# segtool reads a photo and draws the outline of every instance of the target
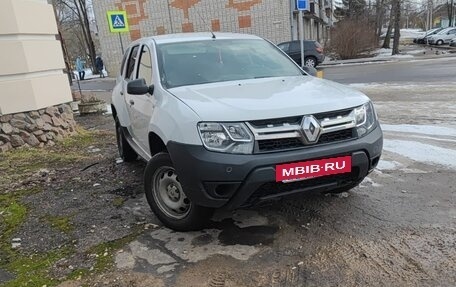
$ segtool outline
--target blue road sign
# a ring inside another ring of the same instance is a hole
[[[300,11],[308,10],[307,4],[308,6],[308,1],[306,0],[297,0],[296,3],[297,10],[302,10]]]
[[[121,29],[126,27],[125,23],[124,16],[120,14],[121,15],[111,15],[111,20],[113,24],[113,27],[117,29]]]
[[[129,28],[127,16],[126,11],[108,11],[107,14],[109,27],[111,32],[115,33],[118,32],[129,32]]]

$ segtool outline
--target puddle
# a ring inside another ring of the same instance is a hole
[[[195,237],[192,241],[192,245],[195,246],[203,246],[208,244],[212,242],[214,239],[211,234],[202,234],[202,235]],[[180,238],[179,237],[178,241],[182,241],[185,239],[180,240]]]
[[[273,243],[275,234],[278,230],[278,227],[272,226],[250,226],[242,228],[235,224],[235,221],[231,219],[224,219],[223,221],[214,223],[213,229],[214,228],[222,230],[218,236],[219,243],[226,246],[231,245],[244,245],[249,246],[264,245],[268,245]]]

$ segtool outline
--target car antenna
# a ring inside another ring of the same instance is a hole
[[[216,36],[212,30],[212,27],[210,27],[203,17],[200,15],[199,11],[196,11],[199,17],[202,21],[204,24],[205,25],[209,28],[209,30],[212,35],[211,39],[212,37],[212,39],[216,39]]]

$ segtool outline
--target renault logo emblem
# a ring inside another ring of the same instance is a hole
[[[302,128],[304,133],[306,143],[316,143],[318,140],[321,133],[321,127],[318,121],[312,116],[304,116],[302,124]]]

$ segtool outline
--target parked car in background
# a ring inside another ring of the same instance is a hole
[[[424,35],[416,38],[414,38],[413,42],[419,44],[425,44],[427,43],[427,39],[431,36],[436,34],[443,30],[445,28],[433,28],[435,29],[431,29],[427,31],[426,31]]]
[[[450,41],[449,45],[452,47],[456,47],[456,38],[454,38]]]
[[[323,48],[319,42],[312,40],[304,40],[304,51],[305,57],[304,66],[315,67],[323,62],[325,58]],[[285,42],[278,44],[278,47],[291,57],[298,65],[301,65],[301,54],[300,41],[296,39],[295,41]]]
[[[337,83],[311,76],[305,72],[309,67],[301,68],[275,46],[259,37],[243,34],[217,33],[185,33],[144,38],[131,43],[126,50],[119,75],[112,96],[112,110],[115,123],[119,153],[124,161],[136,160],[138,156],[148,162],[144,174],[145,194],[151,209],[167,227],[182,231],[204,228],[215,209],[234,209],[299,192],[341,193],[357,186],[378,164],[382,151],[383,135],[374,106],[367,96],[358,91]]]
[[[456,37],[456,27],[450,27],[445,29],[444,29],[437,33],[438,34],[433,35],[428,38],[428,43],[432,45],[438,45],[449,44],[450,40]]]

